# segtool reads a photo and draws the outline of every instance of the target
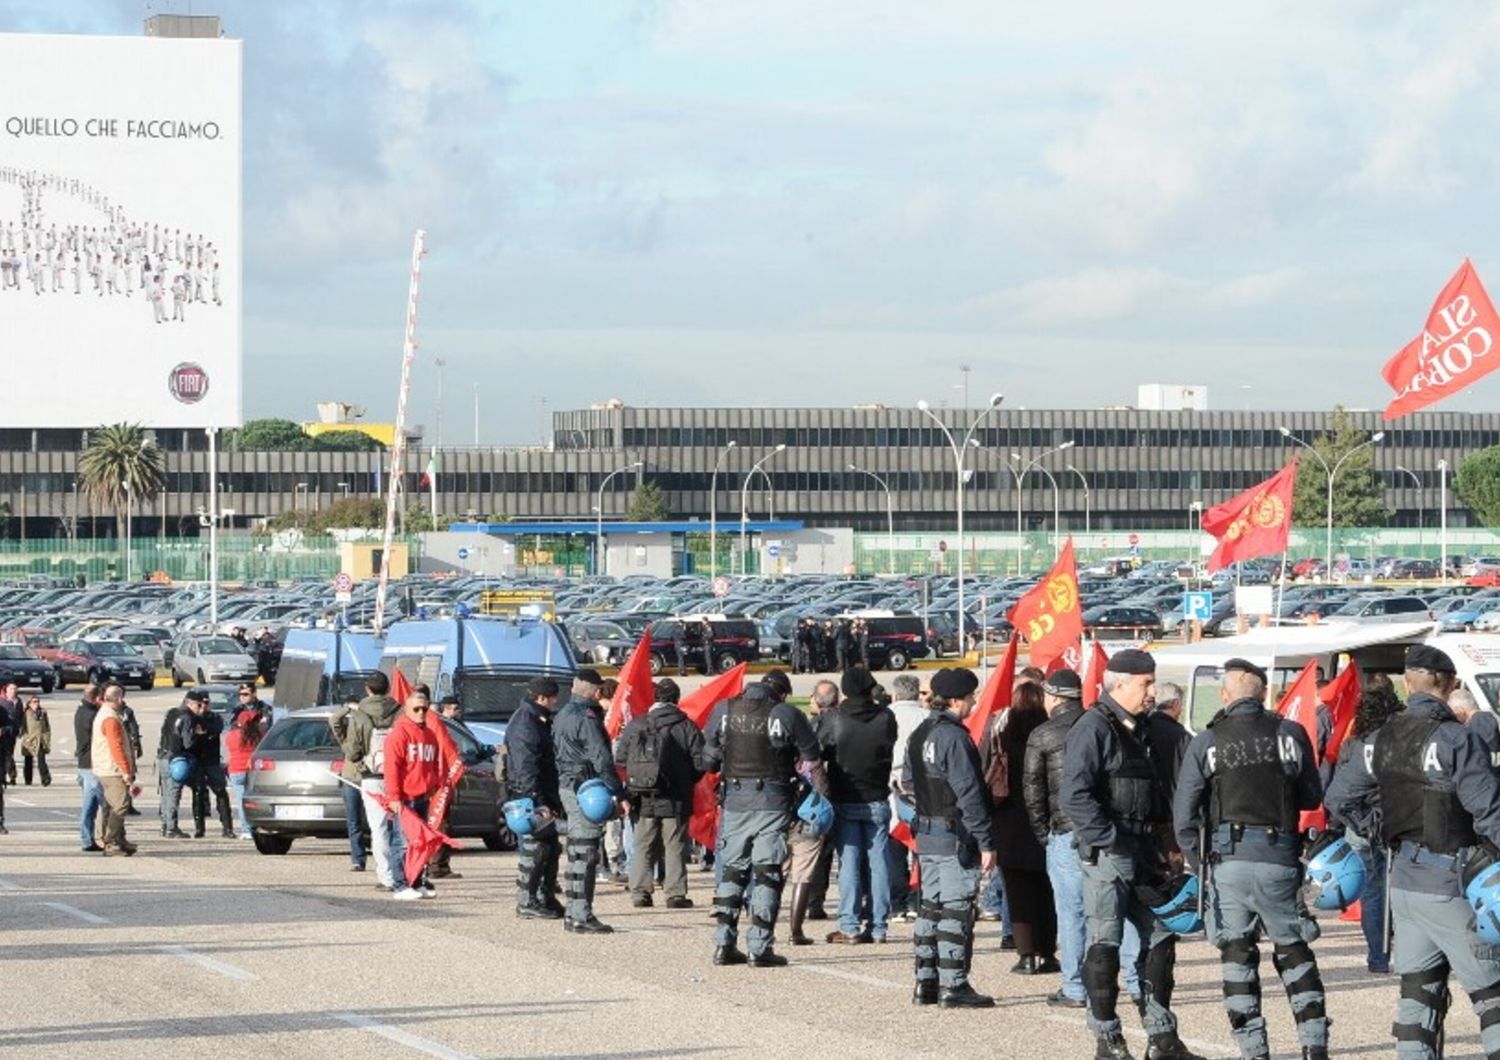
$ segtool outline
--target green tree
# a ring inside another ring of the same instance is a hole
[[[435,522],[427,506],[419,502],[414,502],[407,507],[405,515],[405,528],[408,533],[419,533],[437,530],[445,530],[453,520],[447,515],[439,515]]]
[[[1333,492],[1333,523],[1335,527],[1369,527],[1385,525],[1389,517],[1379,480],[1374,471],[1372,447],[1366,447],[1350,456],[1351,451],[1369,441],[1369,435],[1355,426],[1352,419],[1342,407],[1334,409],[1332,434],[1311,440],[1312,447],[1330,469],[1339,464]],[[1323,465],[1311,455],[1298,449],[1299,462],[1296,480],[1293,518],[1296,525],[1307,527],[1326,526],[1328,478]]]
[[[1469,455],[1459,464],[1454,482],[1455,491],[1460,499],[1472,509],[1486,527],[1500,527],[1500,445]]]
[[[156,499],[166,485],[162,453],[152,444],[139,424],[119,423],[101,427],[90,433],[88,443],[79,460],[79,483],[84,493],[96,508],[114,508],[116,515],[118,536],[124,537],[128,497],[135,506],[143,508]]]
[[[666,499],[660,487],[653,481],[647,480],[635,489],[628,512],[628,519],[637,522],[654,522],[666,520],[670,514]]]
[[[226,448],[239,451],[305,451],[315,448],[314,439],[307,435],[300,424],[287,419],[268,418],[248,421],[239,430],[232,432],[226,443]]]
[[[322,433],[313,438],[314,449],[326,451],[371,452],[385,448],[378,440],[363,432],[355,430],[338,430]]]

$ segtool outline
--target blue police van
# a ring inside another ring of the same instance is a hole
[[[351,699],[361,699],[365,696],[364,683],[379,667],[384,640],[369,632],[295,629],[288,631],[276,677],[274,696],[277,710],[341,704]]]
[[[435,698],[455,694],[462,706],[464,721],[482,742],[501,743],[507,722],[524,697],[526,683],[537,676],[554,678],[565,694],[576,670],[575,651],[561,627],[539,618],[512,616],[508,617],[457,617],[433,620],[407,619],[389,627],[378,666],[389,676],[399,669],[410,684],[427,684]]]

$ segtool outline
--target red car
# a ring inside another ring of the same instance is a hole
[[[60,643],[58,635],[54,631],[37,628],[13,628],[5,630],[0,638],[3,642],[25,644],[43,661],[55,664],[60,654]]]

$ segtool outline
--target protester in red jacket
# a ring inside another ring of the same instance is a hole
[[[406,699],[402,712],[386,735],[383,746],[385,789],[390,812],[399,823],[403,804],[425,821],[431,799],[443,785],[452,754],[444,752],[444,745],[452,746],[451,739],[437,732],[440,721],[428,721],[429,697],[414,691]],[[420,877],[394,893],[394,897],[401,900],[434,896],[436,892],[427,879],[425,869]],[[399,826],[393,831],[392,864],[399,864],[405,856],[406,836]]]

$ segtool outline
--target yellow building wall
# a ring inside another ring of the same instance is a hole
[[[394,441],[395,427],[393,423],[319,423],[303,424],[304,432],[313,437],[335,431],[355,431],[366,435],[386,446],[391,446]]]
[[[343,542],[340,549],[341,561],[340,569],[357,581],[378,576],[380,572],[380,562],[381,544],[377,542]],[[409,555],[407,543],[396,542],[392,544],[390,574],[392,578],[405,577],[409,572]]]

